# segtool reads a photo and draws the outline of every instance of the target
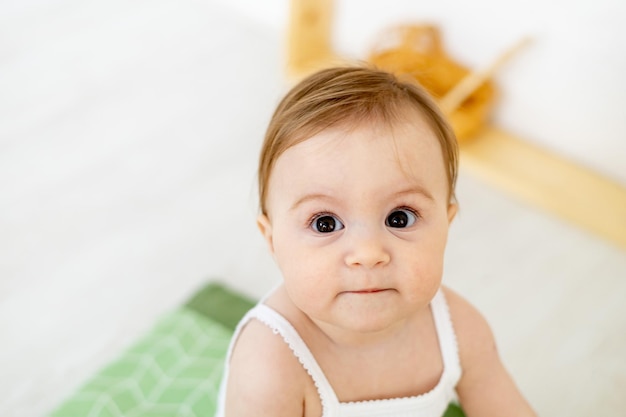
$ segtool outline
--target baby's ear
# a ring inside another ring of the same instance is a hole
[[[449,224],[451,224],[456,215],[458,211],[458,205],[455,203],[450,203],[448,206],[447,215]]]
[[[264,214],[260,214],[257,218],[257,226],[264,237],[268,245],[270,251],[273,256],[274,253],[272,227],[271,223],[268,217]]]

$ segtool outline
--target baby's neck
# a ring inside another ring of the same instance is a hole
[[[359,331],[342,328],[326,323],[308,318],[313,327],[312,331],[318,333],[316,339],[320,339],[331,350],[339,350],[349,352],[352,354],[373,353],[377,351],[388,352],[389,345],[395,345],[410,340],[415,341],[415,336],[414,331],[415,317],[411,317],[395,323],[392,326],[374,331]]]

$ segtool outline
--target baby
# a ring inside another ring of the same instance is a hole
[[[454,192],[458,166],[456,139],[433,101],[421,88],[383,71],[362,67],[344,67],[322,70],[299,83],[285,96],[272,117],[262,149],[259,170],[260,215],[257,223],[283,276],[283,283],[251,310],[238,326],[229,351],[219,401],[217,416],[442,416],[451,402],[458,402],[468,417],[535,415],[514,384],[499,359],[490,328],[483,317],[466,300],[442,285],[443,261],[449,227],[457,210]]]

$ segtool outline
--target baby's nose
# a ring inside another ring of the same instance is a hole
[[[391,258],[389,251],[385,247],[382,237],[379,233],[369,230],[361,230],[352,234],[349,240],[346,254],[345,261],[348,266],[360,266],[368,268],[372,268],[387,264]]]

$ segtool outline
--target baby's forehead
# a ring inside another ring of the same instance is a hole
[[[281,164],[280,159],[285,158],[289,159],[296,158],[302,160],[331,158],[333,154],[348,152],[354,158],[365,157],[379,159],[392,159],[401,165],[411,164],[425,155],[439,159],[443,162],[443,154],[440,142],[437,138],[435,132],[422,117],[412,117],[393,120],[369,119],[351,120],[320,129],[303,137],[298,141],[287,147],[279,157],[277,163]],[[366,155],[354,151],[355,148],[362,148],[371,143],[377,143],[379,152],[374,157],[370,154]]]
[[[431,194],[445,199],[447,192],[447,182],[443,157],[438,142],[431,131],[412,122],[400,125],[389,126],[385,124],[365,124],[337,127],[325,130],[285,151],[276,163],[271,195],[277,192],[284,198],[303,192],[314,195],[325,194],[333,195],[337,198],[359,199],[359,192],[372,198],[378,196],[384,199],[385,195],[401,190],[429,188]],[[359,190],[355,196],[352,190]]]
[[[341,120],[329,126],[319,126],[309,129],[292,143],[286,150],[297,145],[307,146],[310,139],[330,134],[337,142],[354,135],[360,135],[365,129],[374,133],[374,139],[388,142],[392,146],[397,149],[406,146],[410,147],[424,141],[431,142],[434,138],[441,149],[439,142],[435,139],[436,135],[435,131],[424,115],[417,111],[406,111],[405,114],[397,114],[393,118],[373,117],[362,118],[352,117]],[[412,140],[408,142],[395,140],[399,137],[403,137],[409,135]],[[354,145],[359,146],[357,141]]]

